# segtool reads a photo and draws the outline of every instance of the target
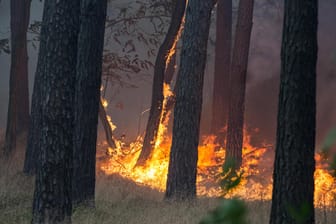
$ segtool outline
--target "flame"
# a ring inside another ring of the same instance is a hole
[[[138,167],[134,167],[142,147],[142,140],[140,137],[128,147],[119,147],[118,152],[111,157],[107,161],[100,163],[100,168],[104,171],[106,175],[118,174],[139,184],[144,185],[163,192],[166,186],[171,138],[166,136],[162,136],[161,143],[156,147],[151,156],[144,166]],[[239,197],[248,200],[271,200],[272,194],[272,172],[271,168],[266,168],[260,165],[268,148],[256,148],[251,145],[249,136],[245,134],[243,153],[243,162],[242,169],[244,173],[242,181],[238,188],[226,195],[226,197]],[[225,150],[214,143],[215,136],[205,136],[198,150],[199,160],[198,158],[197,193],[199,196],[216,197],[222,196],[222,192],[217,180],[217,176],[222,170],[222,166],[225,156]],[[335,180],[329,172],[323,167],[320,156],[317,153],[316,160],[318,165],[315,172],[315,206],[319,207],[328,206],[326,207],[335,206],[336,186]]]
[[[164,108],[163,109],[161,113],[160,122],[156,139],[154,147],[154,149],[157,149],[163,141],[166,133],[169,120],[170,119],[165,119],[165,121],[163,121],[163,115],[165,112],[168,114],[165,116],[169,117],[170,115],[170,111],[166,111],[166,108]],[[163,94],[164,95],[163,106],[164,107],[167,103],[168,98],[173,96],[174,95],[170,88],[170,85],[166,83],[164,83]]]
[[[183,32],[185,21],[185,14],[182,19],[180,28],[178,32],[170,49],[167,55],[166,56],[166,69],[168,65],[170,63],[171,59],[176,52],[176,46],[181,37],[182,32]]]
[[[108,148],[108,152],[111,156],[107,160],[98,162],[100,169],[107,175],[117,174],[123,177],[142,185],[148,186],[159,191],[164,191],[166,186],[171,140],[167,133],[168,118],[163,121],[162,115],[154,150],[144,166],[135,166],[141,150],[143,138],[139,137],[131,144],[127,145],[121,141],[116,140],[116,149]],[[268,148],[264,147],[259,148],[252,146],[250,136],[246,131],[244,131],[243,158],[242,166],[243,178],[240,184],[237,188],[225,195],[225,197],[239,197],[248,200],[271,200],[272,196],[272,182],[273,158],[267,154]],[[218,197],[222,196],[222,191],[218,183],[218,174],[222,172],[222,165],[225,159],[225,149],[215,143],[215,136],[203,136],[202,143],[198,148],[197,181],[197,193],[199,196],[214,197]],[[327,164],[320,154],[316,154],[315,158],[317,166],[314,176],[315,186],[315,194],[314,199],[316,207],[332,207],[336,206],[336,184],[335,179],[330,173],[327,168]],[[163,105],[165,105],[169,97],[173,96],[169,85],[164,84],[164,100]],[[108,116],[109,123],[115,128],[115,126]],[[104,108],[108,105],[106,100],[103,100]],[[163,112],[167,109],[163,107]]]

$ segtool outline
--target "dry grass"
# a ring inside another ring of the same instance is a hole
[[[196,224],[208,211],[212,209],[218,204],[219,200],[215,199],[202,198],[190,203],[175,203],[163,201],[163,194],[152,189],[137,185],[118,176],[105,176],[99,172],[97,180],[96,193],[96,208],[90,208],[79,207],[74,210],[73,219],[73,224],[108,224],[112,223],[117,224],[148,224],[152,223],[159,224]],[[19,224],[30,223],[31,217],[31,208],[34,182],[33,177],[27,177],[22,174],[22,152],[21,155],[16,155],[10,162],[0,159],[0,224]],[[249,210],[248,223],[255,224],[259,224],[268,223],[268,219],[270,208],[270,202],[258,201],[247,203]],[[336,211],[326,211],[326,217],[322,210],[316,210],[316,216],[317,224],[331,224],[336,222]]]

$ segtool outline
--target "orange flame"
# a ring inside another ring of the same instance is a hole
[[[107,175],[118,174],[139,184],[148,186],[159,191],[165,191],[168,168],[171,138],[164,137],[160,145],[156,147],[147,163],[141,167],[134,167],[142,147],[142,139],[139,138],[128,147],[119,147],[119,152],[99,166]],[[266,148],[255,148],[249,144],[249,138],[246,134],[243,152],[243,162],[242,169],[244,172],[243,179],[238,188],[226,195],[226,197],[231,197],[235,196],[248,200],[271,200],[272,192],[272,171],[259,165],[264,158],[264,155],[267,150]],[[206,136],[198,149],[199,157],[198,161],[197,192],[198,196],[217,197],[222,195],[221,189],[217,182],[217,176],[222,170],[222,166],[225,156],[225,149],[219,148],[214,142],[214,136]],[[333,177],[323,167],[317,166],[315,173],[315,205],[319,207],[326,206],[335,206],[336,185]],[[320,158],[317,154],[316,162],[320,163]]]
[[[123,177],[142,185],[148,186],[159,191],[165,191],[167,177],[171,139],[167,134],[167,118],[164,124],[161,118],[157,139],[155,143],[155,147],[150,157],[144,166],[135,166],[142,147],[142,138],[138,137],[136,141],[127,146],[122,141],[117,141],[117,149],[109,149],[111,157],[99,164],[101,170],[107,175],[118,174]],[[230,197],[236,196],[248,200],[271,200],[272,194],[272,181],[273,159],[266,155],[267,148],[256,148],[250,144],[250,137],[245,131],[244,135],[243,156],[242,170],[243,172],[243,179],[238,187],[225,196]],[[222,165],[225,158],[225,149],[219,147],[215,142],[215,136],[204,136],[201,144],[198,148],[197,181],[197,193],[199,196],[218,197],[222,195],[222,191],[218,183],[217,178],[218,174],[222,172]],[[335,206],[336,190],[336,184],[335,180],[326,168],[322,158],[319,154],[316,154],[317,165],[314,177],[315,183],[315,206],[320,207],[328,207]],[[164,105],[168,97],[172,95],[168,85],[164,85]]]

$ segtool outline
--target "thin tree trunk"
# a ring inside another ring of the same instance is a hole
[[[136,165],[139,166],[144,165],[146,161],[150,156],[151,152],[153,151],[158,132],[161,117],[163,108],[163,99],[164,101],[163,90],[164,79],[166,68],[166,62],[170,52],[173,49],[176,38],[178,35],[184,14],[186,4],[186,0],[178,0],[174,2],[175,6],[172,14],[170,26],[168,30],[167,34],[164,40],[159,49],[156,60],[154,70],[154,75],[152,89],[152,99],[148,122],[147,121],[146,133],[144,139],[143,146]]]
[[[19,134],[25,133],[28,131],[29,121],[29,104],[28,81],[28,66],[27,43],[27,31],[29,23],[30,0],[11,0],[11,4],[10,8],[11,12],[11,20],[10,24],[11,28],[11,56],[10,79],[10,89],[8,109],[6,134],[5,141],[5,154],[8,155],[16,149],[16,139]]]
[[[230,79],[230,101],[228,119],[228,124],[226,148],[226,160],[234,160],[236,167],[240,167],[242,160],[243,132],[244,120],[245,98],[246,79],[249,53],[251,31],[252,29],[253,12],[254,0],[241,0],[239,3],[238,17],[232,59]]]
[[[106,140],[109,146],[110,147],[114,149],[116,148],[116,146],[115,142],[113,138],[113,133],[112,128],[108,120],[107,119],[107,115],[104,107],[101,101],[100,100],[99,109],[99,117],[102,124],[105,132]]]
[[[38,162],[35,187],[33,209],[33,224],[55,223],[71,223],[72,202],[71,198],[72,192],[72,178],[74,123],[74,105],[77,53],[77,45],[79,26],[80,0],[74,0],[70,1],[64,0],[51,0],[45,2],[43,19],[42,24],[39,58],[37,79],[35,83],[39,87],[34,89],[40,92],[34,95],[37,97],[36,102],[40,104],[33,109],[39,109],[38,113],[32,113],[33,116],[39,115],[41,117],[38,121],[34,134],[38,134],[33,141],[38,141]]]
[[[99,105],[101,104],[100,97],[100,92],[102,68],[102,57],[104,42],[104,36],[107,4],[106,0],[81,0],[80,24],[80,28],[78,40],[78,50],[77,57],[75,107],[75,125],[73,162],[73,173],[72,200],[74,204],[85,203],[94,204],[95,187],[96,155],[97,128]]]
[[[275,158],[273,178],[273,186],[272,203],[270,221],[271,224],[294,224],[298,223],[307,224],[314,224],[314,178],[315,162],[314,157],[316,120],[316,72],[317,50],[318,4],[318,0],[285,0],[285,10],[281,56],[281,72],[278,117],[277,138]],[[298,213],[297,218],[292,213]]]
[[[216,36],[215,61],[214,86],[213,91],[212,112],[211,129],[211,133],[217,136],[217,140],[220,145],[224,144],[225,135],[224,130],[227,124],[228,112],[229,104],[230,72],[232,40],[232,0],[219,0],[217,4]]]
[[[168,199],[190,199],[196,197],[196,177],[197,171],[198,149],[200,122],[202,103],[202,95],[204,75],[204,71],[206,62],[208,37],[210,24],[211,12],[214,5],[214,0],[189,0],[186,12],[186,19],[182,42],[181,62],[178,76],[177,84],[176,103],[174,111],[173,137],[172,142],[168,172],[167,184],[165,196]]]

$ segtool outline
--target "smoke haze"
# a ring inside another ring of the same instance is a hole
[[[245,117],[247,126],[253,129],[259,129],[257,137],[261,140],[273,143],[275,139],[277,104],[277,100],[279,88],[280,58],[282,15],[281,7],[274,6],[267,8],[256,5],[251,42],[246,99],[246,110]],[[320,0],[319,33],[318,85],[318,95],[317,138],[320,142],[331,127],[336,126],[336,97],[335,93],[336,81],[336,29],[334,23],[336,19],[336,3],[332,0]],[[143,133],[148,116],[148,112],[141,115],[141,112],[149,108],[151,93],[151,77],[147,77],[145,81],[137,83],[138,88],[119,88],[109,86],[107,92],[107,98],[110,102],[109,112],[112,116],[113,121],[117,126],[116,132],[117,136],[125,133],[128,140],[134,139],[140,129]],[[0,54],[0,129],[5,127],[8,99],[10,55]],[[204,84],[204,101],[202,123],[203,132],[209,128],[212,88],[214,50],[210,43],[208,62]],[[5,0],[0,2],[0,38],[9,37],[9,0]],[[36,68],[38,50],[33,48],[29,43],[29,67],[30,95],[32,91],[34,73]],[[31,12],[31,22],[41,19],[43,2],[37,1],[32,1]],[[209,39],[214,39],[214,27]]]

